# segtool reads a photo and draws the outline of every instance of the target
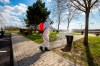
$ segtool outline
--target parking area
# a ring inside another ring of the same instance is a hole
[[[11,35],[9,34],[5,34],[4,37],[0,38],[0,66],[11,66],[12,64],[12,53],[11,40]]]

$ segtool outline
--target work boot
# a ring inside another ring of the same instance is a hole
[[[43,53],[44,51],[42,46],[41,46],[39,48]]]
[[[45,51],[51,51],[46,47],[45,47]]]

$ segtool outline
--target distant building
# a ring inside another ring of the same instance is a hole
[[[90,29],[89,28],[88,33],[100,33],[100,29]],[[73,29],[73,32],[77,32],[80,33],[82,31],[86,31],[83,29],[84,30],[78,29]]]

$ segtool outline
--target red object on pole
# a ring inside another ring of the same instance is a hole
[[[40,22],[39,27],[39,31],[43,31],[44,29],[44,23],[42,22]]]

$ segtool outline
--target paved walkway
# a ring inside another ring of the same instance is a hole
[[[62,40],[58,40],[53,42],[50,42],[50,48],[54,48],[64,45],[68,44],[67,43],[65,36]],[[81,36],[74,36],[73,41],[77,40],[84,37],[82,36],[84,35],[79,35]]]
[[[39,46],[40,45],[35,43],[35,42],[28,39],[20,35],[16,34],[12,34],[12,40],[13,48],[14,62],[14,66],[74,66],[74,63],[73,63],[66,59],[53,52],[52,50],[47,52],[43,52],[45,53],[41,52],[38,48]]]
[[[90,36],[97,36],[94,34],[87,34]]]

